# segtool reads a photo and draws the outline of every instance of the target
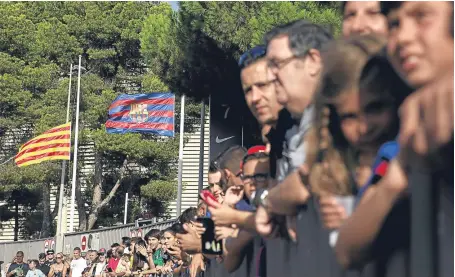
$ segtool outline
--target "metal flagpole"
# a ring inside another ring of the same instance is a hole
[[[178,169],[178,186],[177,205],[176,209],[177,208],[176,212],[177,216],[180,216],[181,212],[182,190],[182,179],[183,153],[183,149],[184,127],[184,120],[185,112],[184,108],[185,104],[185,95],[182,95],[181,102],[180,124],[180,133],[179,148]]]
[[[62,220],[63,216],[62,214],[64,198],[64,188],[66,169],[66,160],[62,160],[61,180],[59,197],[58,210],[57,231],[56,252],[58,253],[63,251],[63,243]],[[70,67],[69,84],[68,91],[67,108],[66,119],[66,123],[70,122],[69,121],[70,102],[71,98],[72,73],[73,67],[71,63]]]
[[[201,110],[201,115],[200,144],[199,168],[198,193],[200,193],[203,189],[203,182],[204,162],[204,157],[205,151],[204,147],[205,133],[205,102],[203,99],[201,102],[202,105]]]
[[[126,193],[125,198],[124,216],[124,226],[127,222],[127,218],[128,204],[128,193]]]
[[[74,223],[75,201],[76,179],[77,166],[78,146],[79,117],[80,92],[81,70],[81,55],[79,55],[78,79],[77,90],[76,114],[75,130],[74,149],[73,167],[72,180],[71,194],[70,221],[70,225],[69,232],[74,232]]]

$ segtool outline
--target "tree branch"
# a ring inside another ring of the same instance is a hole
[[[120,174],[119,178],[114,186],[111,190],[109,194],[104,198],[98,206],[97,209],[98,210],[105,206],[113,197],[117,191],[121,184],[122,179],[123,180],[127,166],[128,161],[128,157],[126,157],[120,170]]]
[[[88,229],[90,230],[95,224],[100,210],[109,203],[109,202],[113,197],[117,191],[120,186],[123,179],[125,175],[125,172],[127,168],[128,160],[128,155],[124,160],[122,166],[120,170],[120,175],[117,181],[114,186],[106,197],[98,204],[94,206],[92,206],[92,210],[88,217]]]

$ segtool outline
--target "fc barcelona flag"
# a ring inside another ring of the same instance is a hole
[[[122,94],[116,98],[109,108],[109,118],[105,125],[108,133],[122,134],[131,132],[140,133],[152,133],[163,136],[174,137],[174,119],[175,97],[173,93],[151,93],[149,94],[134,94],[136,95]]]

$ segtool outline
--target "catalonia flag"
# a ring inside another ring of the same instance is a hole
[[[70,160],[70,151],[71,143],[70,145],[71,133],[71,123],[66,123],[66,124],[55,127],[36,137],[30,140],[23,145],[15,157],[15,162],[19,168],[21,167],[39,163],[50,160]]]
[[[175,98],[173,93],[151,93],[149,94],[134,94],[136,95],[123,94],[119,95],[109,107],[109,118],[105,124],[107,133],[111,133],[122,134],[131,132],[140,133],[152,133],[163,136],[174,137],[174,112]]]

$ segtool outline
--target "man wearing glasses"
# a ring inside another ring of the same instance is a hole
[[[24,253],[22,251],[18,251],[16,254],[16,262],[10,265],[10,266],[6,275],[8,277],[21,277],[26,276],[27,273],[29,269],[28,265],[23,261],[24,257]]]
[[[274,28],[264,36],[267,46],[268,74],[270,79],[276,79],[275,83],[278,102],[283,105],[295,121],[295,126],[286,134],[282,154],[283,158],[277,161],[277,174],[276,179],[279,184],[268,191],[264,190],[256,192],[255,202],[259,205],[256,214],[256,230],[263,236],[270,236],[275,228],[272,219],[276,215],[296,216],[299,211],[299,207],[307,202],[309,193],[302,182],[300,172],[304,173],[305,150],[304,138],[311,126],[313,119],[313,107],[312,102],[317,90],[322,68],[322,63],[319,51],[332,39],[331,34],[319,25],[303,20],[299,20]],[[288,265],[283,267],[276,266],[271,262],[289,254],[290,249],[294,249],[296,244],[290,244],[288,240],[274,240],[270,242],[270,248],[282,247],[280,251],[267,251],[268,273],[273,276],[295,271],[299,268],[298,259],[294,260],[295,255],[291,255],[291,259],[277,264]],[[296,233],[296,222],[295,217],[287,217],[288,233],[292,239],[298,241]]]

